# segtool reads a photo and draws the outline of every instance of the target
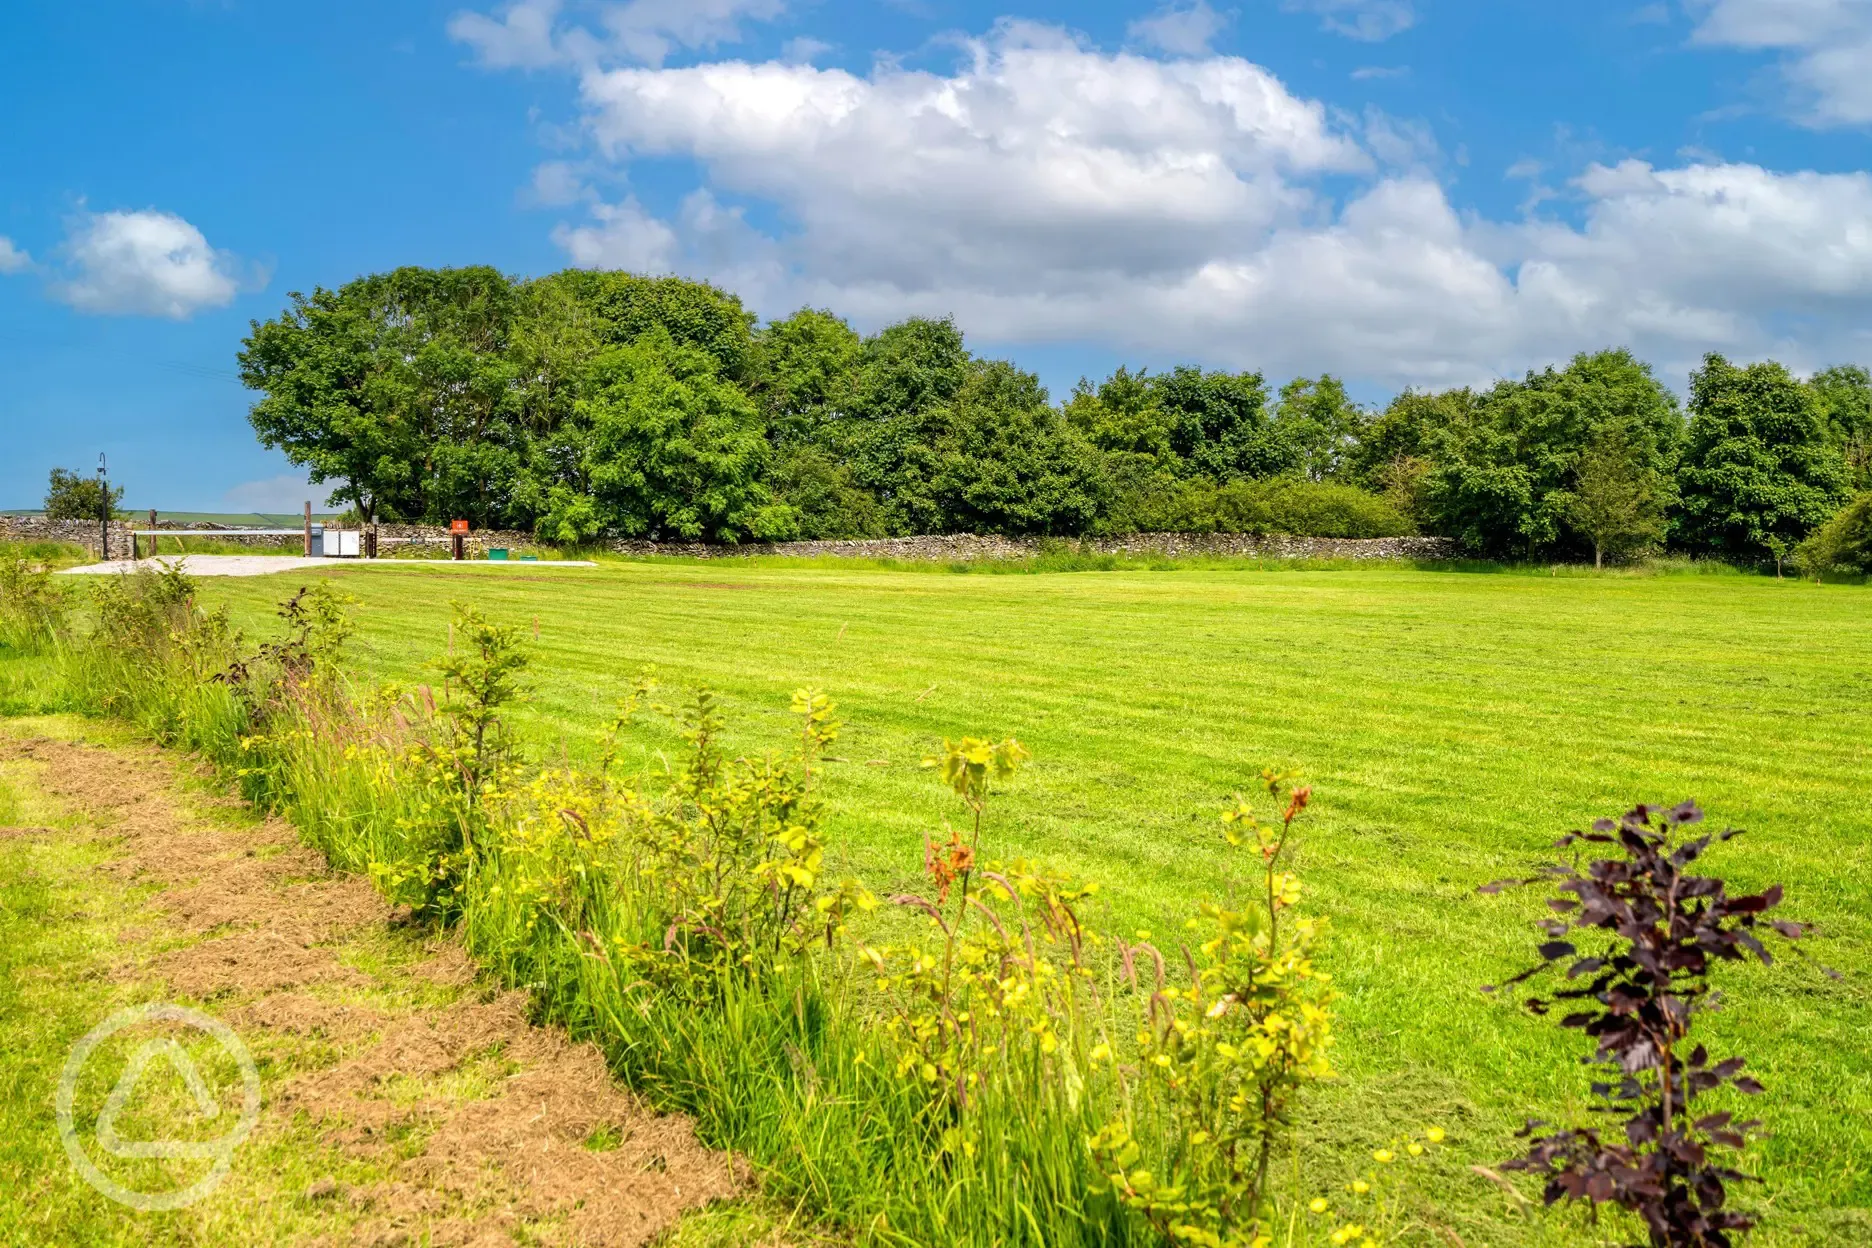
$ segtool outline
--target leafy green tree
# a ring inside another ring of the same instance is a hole
[[[802,309],[785,319],[768,324],[756,336],[750,389],[759,401],[771,435],[778,441],[812,437],[820,424],[838,417],[853,393],[854,376],[863,348],[863,340],[846,322],[825,311]]]
[[[1626,430],[1613,426],[1602,431],[1578,462],[1568,519],[1592,542],[1595,568],[1601,568],[1606,552],[1619,553],[1658,542],[1664,536],[1666,493],[1656,475],[1635,452]]]
[[[1169,421],[1171,448],[1190,472],[1207,476],[1219,482],[1275,476],[1296,471],[1298,451],[1273,428],[1267,412],[1267,387],[1260,373],[1207,372],[1191,366],[1180,366],[1151,379],[1152,398]]]
[[[863,342],[856,370],[850,409],[856,418],[877,421],[903,416],[914,417],[939,407],[955,397],[967,381],[972,360],[960,331],[952,319],[913,318],[887,328]]]
[[[595,333],[602,345],[622,345],[661,335],[677,345],[697,349],[710,356],[720,377],[743,381],[754,358],[754,316],[743,307],[739,298],[712,285],[676,277],[647,277],[622,272],[570,269],[540,280],[568,292],[588,313]]]
[[[1691,418],[1680,481],[1681,501],[1675,528],[1676,538],[1690,548],[1742,558],[1772,556],[1779,574],[1784,559],[1810,530],[1834,514],[1847,495],[1846,469],[1838,451],[1829,442],[1815,395],[1777,363],[1765,362],[1739,367],[1712,352],[1691,378]]]
[[[1092,526],[1104,506],[1104,481],[1096,453],[1049,402],[1036,377],[1002,361],[977,362],[961,392],[948,408],[930,491],[940,511],[942,530],[1047,535],[1078,535]]]
[[[55,468],[50,471],[48,491],[44,503],[45,516],[51,520],[101,520],[107,509],[113,516],[124,492],[122,487],[111,487],[107,496],[104,483],[95,477],[83,475],[61,468]]]
[[[754,403],[739,387],[719,376],[710,354],[659,335],[603,351],[594,368],[600,379],[579,407],[591,430],[585,471],[603,528],[626,536],[727,542],[792,536],[797,522],[786,507],[775,505],[761,478],[768,450]]]
[[[1364,410],[1350,399],[1341,380],[1330,375],[1323,375],[1317,379],[1297,378],[1282,388],[1274,416],[1274,430],[1283,442],[1297,453],[1301,473],[1312,481],[1335,481],[1347,471],[1350,456],[1369,417]]]
[[[1426,528],[1456,538],[1465,548],[1492,557],[1534,557],[1544,551],[1564,554],[1585,549],[1591,542],[1571,521],[1577,466],[1589,447],[1606,431],[1615,429],[1635,460],[1658,481],[1668,480],[1682,443],[1682,421],[1674,398],[1645,365],[1623,350],[1578,355],[1563,369],[1549,368],[1518,381],[1503,381],[1481,395],[1465,389],[1434,395],[1406,393],[1373,422],[1351,458],[1354,477],[1373,487],[1389,489],[1408,478],[1417,497],[1416,514]],[[1417,474],[1403,471],[1419,463],[1429,466]]]
[[[367,524],[379,518],[385,500],[408,488],[422,454],[406,415],[410,401],[401,363],[384,340],[388,331],[373,320],[356,291],[339,292],[318,288],[310,296],[292,292],[292,306],[275,321],[253,324],[239,357],[242,383],[265,394],[250,410],[249,419],[263,445],[284,451],[289,461],[308,470],[312,483],[332,485],[329,502],[351,504]]]
[[[877,498],[859,485],[850,467],[824,447],[806,443],[785,444],[772,455],[766,481],[777,503],[791,509],[797,520],[797,535],[803,539],[870,538],[888,536],[885,512]]]
[[[940,457],[939,444],[950,421],[951,405],[968,380],[973,363],[959,330],[951,320],[911,319],[883,330],[864,342],[854,377],[847,414],[828,431],[827,450],[850,465],[854,481],[879,501],[887,530],[894,534],[944,532],[944,511],[932,488]]]
[[[1083,378],[1062,410],[1066,418],[1094,447],[1112,454],[1143,457],[1180,475],[1183,461],[1173,448],[1175,419],[1160,406],[1152,378],[1145,372],[1134,373],[1122,365],[1111,376],[1095,388]]]
[[[1801,569],[1817,577],[1826,572],[1841,572],[1872,575],[1872,490],[1857,496],[1830,519],[1813,532],[1797,550],[1795,558]]]
[[[243,383],[265,395],[250,410],[250,421],[264,444],[282,450],[317,483],[335,483],[329,501],[353,505],[368,524],[382,517],[427,520],[469,518],[484,526],[504,520],[512,484],[509,473],[523,441],[511,421],[516,404],[515,370],[505,357],[514,311],[513,285],[493,268],[431,270],[407,268],[355,280],[337,290],[291,295],[292,305],[277,321],[253,324],[239,357]],[[506,449],[509,455],[459,451],[483,443]]]
[[[591,540],[601,529],[585,472],[590,430],[577,411],[601,346],[596,318],[565,283],[549,278],[526,283],[517,290],[518,306],[507,353],[514,372],[513,418],[518,440],[510,506],[514,523],[524,526],[530,517],[541,539],[571,544]]]
[[[1872,373],[1860,366],[1841,366],[1822,371],[1809,380],[1809,387],[1814,393],[1829,440],[1842,455],[1853,489],[1872,489]]]
[[[1476,419],[1477,399],[1471,390],[1464,388],[1435,393],[1405,390],[1367,423],[1346,458],[1346,469],[1353,482],[1393,498],[1412,514],[1427,520],[1425,480],[1434,465],[1432,459],[1443,431],[1465,428]]]

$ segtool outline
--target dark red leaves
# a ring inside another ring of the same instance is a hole
[[[1781,886],[1732,899],[1723,880],[1687,873],[1713,842],[1727,842],[1735,830],[1678,844],[1676,829],[1704,821],[1694,802],[1667,808],[1639,805],[1617,820],[1599,819],[1590,833],[1572,833],[1557,843],[1563,848],[1586,843],[1616,846],[1620,856],[1592,861],[1582,869],[1548,865],[1536,879],[1551,879],[1560,895],[1547,902],[1550,915],[1537,925],[1547,938],[1537,947],[1543,962],[1506,982],[1515,985],[1566,958],[1568,987],[1552,996],[1576,1006],[1559,1019],[1561,1027],[1584,1031],[1596,1044],[1591,1060],[1617,1072],[1617,1079],[1594,1081],[1592,1091],[1602,1112],[1624,1115],[1622,1144],[1609,1143],[1591,1128],[1536,1134],[1543,1124],[1532,1120],[1524,1131],[1529,1150],[1503,1167],[1544,1176],[1546,1203],[1569,1200],[1616,1204],[1639,1215],[1656,1245],[1732,1248],[1731,1234],[1749,1230],[1752,1218],[1726,1209],[1726,1186],[1745,1177],[1713,1156],[1721,1150],[1742,1150],[1753,1122],[1737,1123],[1729,1111],[1697,1113],[1696,1098],[1726,1086],[1753,1096],[1763,1090],[1734,1056],[1712,1064],[1706,1047],[1689,1042],[1695,1016],[1714,1006],[1709,973],[1717,963],[1753,957],[1771,961],[1757,933],[1798,940],[1806,931],[1799,923],[1761,918],[1784,899]],[[1536,1014],[1547,1014],[1552,1002],[1536,998],[1524,1002]],[[1500,881],[1481,890],[1493,894],[1530,881]],[[1580,937],[1596,946],[1581,957]]]

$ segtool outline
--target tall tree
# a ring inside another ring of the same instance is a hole
[[[1578,355],[1563,368],[1531,372],[1521,381],[1502,381],[1481,395],[1467,390],[1401,397],[1369,427],[1352,459],[1356,477],[1377,489],[1381,469],[1391,483],[1416,478],[1417,518],[1429,529],[1455,538],[1468,549],[1487,556],[1534,558],[1543,552],[1568,553],[1584,549],[1589,540],[1571,522],[1576,469],[1587,448],[1606,431],[1615,429],[1638,463],[1660,481],[1667,480],[1683,439],[1683,423],[1674,398],[1645,365],[1623,350]],[[1419,473],[1405,471],[1421,463],[1429,465]]]
[[[807,308],[762,328],[755,337],[749,388],[760,403],[772,437],[781,442],[812,438],[820,425],[839,416],[852,397],[857,365],[864,346],[861,338],[845,321],[826,311]]]
[[[264,444],[284,450],[290,461],[307,468],[314,483],[334,483],[330,501],[353,505],[368,524],[380,517],[425,520],[469,518],[484,526],[506,520],[513,472],[523,438],[512,426],[515,373],[505,356],[514,313],[513,286],[497,270],[482,268],[432,270],[406,268],[354,280],[338,290],[291,295],[292,306],[272,323],[254,322],[239,357],[243,383],[265,395],[250,409],[250,421]]]
[[[599,340],[606,345],[622,345],[661,333],[676,345],[694,348],[710,356],[719,375],[741,382],[752,361],[754,316],[745,309],[738,297],[709,284],[673,276],[651,277],[621,272],[571,269],[541,280],[563,288],[589,312]]]
[[[1181,366],[1151,379],[1152,398],[1169,419],[1172,449],[1192,471],[1220,482],[1276,476],[1296,471],[1298,455],[1273,427],[1267,412],[1267,387],[1261,373],[1208,372],[1191,366]]]
[[[254,322],[238,359],[243,384],[265,395],[250,408],[249,419],[263,445],[284,451],[289,462],[307,469],[312,483],[330,485],[329,502],[353,506],[367,523],[396,516],[391,499],[409,487],[423,455],[410,409],[412,388],[398,352],[389,344],[390,329],[373,318],[354,286],[338,292],[317,287],[310,296],[293,291],[290,308],[273,322]]]
[[[1681,502],[1675,528],[1678,540],[1692,548],[1745,558],[1772,556],[1778,573],[1787,554],[1815,527],[1838,510],[1848,493],[1845,463],[1828,438],[1816,395],[1778,363],[1765,362],[1739,367],[1713,352],[1691,377],[1690,426],[1680,479]]]
[[[1329,374],[1316,379],[1296,378],[1282,388],[1274,418],[1274,429],[1284,443],[1296,452],[1301,473],[1313,481],[1336,481],[1345,473],[1350,456],[1369,417],[1365,410],[1350,399],[1341,380]]]
[[[1068,421],[1098,449],[1112,454],[1141,457],[1176,475],[1182,475],[1184,464],[1174,448],[1176,416],[1160,405],[1159,393],[1147,371],[1133,372],[1123,365],[1095,388],[1083,377],[1062,410]]]
[[[888,533],[910,534],[942,531],[944,511],[931,486],[940,461],[938,446],[949,422],[951,404],[967,382],[974,362],[954,321],[912,318],[866,339],[860,352],[847,413],[827,431],[827,445],[835,456],[849,464],[854,481],[879,501]]]
[[[1872,372],[1861,366],[1840,366],[1821,371],[1808,382],[1818,402],[1821,417],[1829,439],[1842,456],[1853,488],[1857,490],[1872,489]]]
[[[1074,536],[1087,530],[1097,518],[1104,503],[1104,479],[1094,450],[1051,405],[1037,377],[1003,361],[979,361],[972,367],[970,378],[947,409],[930,490],[940,509],[942,530]]]
[[[1615,426],[1604,429],[1578,461],[1568,519],[1592,544],[1595,568],[1602,568],[1606,552],[1621,553],[1660,541],[1664,534],[1666,494],[1656,474],[1637,453],[1626,430]]]
[[[591,429],[586,468],[598,521],[604,530],[640,537],[728,542],[793,536],[794,517],[774,504],[761,479],[768,451],[754,403],[739,387],[718,375],[712,356],[697,348],[674,343],[666,336],[652,335],[602,353],[595,369],[603,379],[579,405]],[[549,522],[575,526],[575,517],[554,515]],[[570,513],[578,500],[561,496]]]

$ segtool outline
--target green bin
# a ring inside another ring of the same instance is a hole
[[[487,553],[487,559],[495,561],[507,561],[509,557],[509,550],[505,548],[490,548]]]

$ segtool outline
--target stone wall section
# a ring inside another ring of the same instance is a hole
[[[840,557],[946,562],[1026,559],[1062,545],[1058,539],[1018,538],[993,535],[960,534],[868,539],[756,543],[733,546],[614,539],[604,544],[606,549],[624,555],[726,558],[757,555],[791,557]],[[1432,537],[1348,539],[1218,534],[1140,534],[1117,537],[1088,538],[1064,543],[1069,548],[1091,553],[1149,557],[1204,556],[1285,559],[1449,559],[1458,553],[1452,540]],[[39,517],[0,517],[0,540],[72,542],[98,554],[99,525],[86,521],[49,521]],[[438,526],[387,524],[376,526],[383,554],[407,542],[448,549],[449,530]],[[477,558],[494,548],[536,552],[542,546],[527,533],[489,530],[471,533],[466,542],[470,555]],[[214,540],[258,547],[289,547],[297,554],[297,540],[228,529],[216,532]],[[111,531],[112,556],[127,557],[132,528],[147,528],[146,523],[115,522]],[[166,523],[158,528],[208,528],[214,526]]]
[[[57,542],[81,545],[95,557],[100,553],[100,523],[96,520],[50,520],[36,516],[0,517],[0,540],[23,542]],[[110,552],[113,558],[129,557],[132,529],[142,526],[124,521],[113,521],[110,530]]]
[[[1203,556],[1293,559],[1448,559],[1458,553],[1452,540],[1432,537],[1401,537],[1377,539],[1345,539],[1217,534],[1139,534],[1120,537],[1088,538],[1063,543],[1067,548],[1091,553],[1137,556]],[[670,555],[705,558],[759,555],[872,558],[949,562],[1025,559],[1062,546],[1060,540],[965,534],[871,539],[812,541],[734,546],[618,540],[607,544],[613,552],[630,555]]]

